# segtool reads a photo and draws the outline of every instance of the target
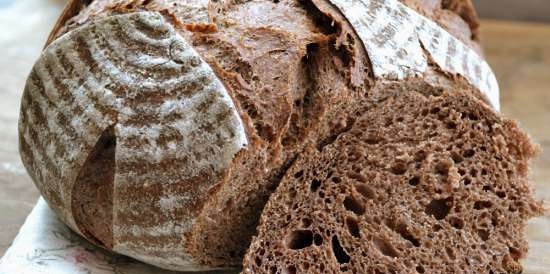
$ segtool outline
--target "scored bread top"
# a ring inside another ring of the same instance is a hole
[[[90,238],[75,222],[70,204],[73,186],[84,163],[103,133],[113,127],[116,141],[116,168],[113,185],[113,240],[111,248],[118,252],[165,267],[188,265],[195,267],[191,259],[186,257],[180,237],[194,224],[192,216],[196,215],[209,190],[224,176],[237,153],[248,145],[242,122],[224,86],[198,54],[158,12],[138,12],[109,17],[91,22],[60,37],[46,48],[30,74],[23,96],[20,124],[22,158],[29,172],[50,204],[71,228],[84,236]],[[173,218],[177,210],[185,211],[187,218]]]
[[[499,88],[495,76],[486,61],[478,55],[475,51],[432,21],[396,0],[328,0],[338,8],[351,24],[362,41],[370,59],[375,77],[400,80],[421,75],[427,70],[429,61],[433,63],[446,73],[463,76],[484,94],[496,110],[500,109],[499,96]]]

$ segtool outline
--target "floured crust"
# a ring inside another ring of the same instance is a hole
[[[75,222],[70,204],[73,186],[80,169],[102,133],[110,127],[114,127],[116,146],[115,172],[113,186],[113,247],[115,251],[164,267],[182,270],[200,268],[187,256],[180,238],[190,227],[209,190],[222,178],[238,152],[248,145],[242,122],[228,93],[213,71],[158,12],[140,12],[113,16],[91,22],[60,37],[47,47],[33,69],[23,95],[21,118],[19,123],[22,160],[45,197],[66,223],[83,236],[87,236]]]
[[[47,40],[46,46],[61,35],[85,23],[91,18],[103,18],[111,15],[139,11],[154,11],[159,12],[169,18],[171,23],[188,30],[210,32],[215,31],[216,27],[213,23],[209,13],[213,5],[210,1],[206,0],[106,0],[69,0],[62,14],[56,23]]]
[[[342,13],[354,28],[367,51],[372,64],[375,77],[396,80],[401,80],[422,75],[428,68],[428,64],[431,60],[446,73],[462,76],[485,95],[493,106],[498,110],[500,106],[498,84],[495,76],[486,62],[474,51],[434,23],[396,0],[349,1],[343,0],[330,0]]]
[[[240,151],[227,169],[216,170],[218,161],[205,159],[192,163],[200,168],[193,168],[187,163],[205,155],[185,151],[189,140],[198,137],[192,130],[201,125],[173,123],[171,128],[163,131],[163,119],[150,114],[185,106],[174,104],[174,98],[161,96],[140,96],[131,88],[122,88],[128,108],[105,111],[115,118],[96,134],[85,154],[90,154],[72,192],[73,217],[77,220],[75,226],[85,237],[109,249],[167,268],[183,270],[198,270],[205,267],[225,267],[239,264],[250,240],[263,206],[288,169],[307,146],[314,146],[319,150],[333,142],[354,123],[352,114],[361,105],[360,100],[367,97],[383,101],[392,91],[371,90],[375,81],[383,82],[387,79],[374,78],[369,56],[353,28],[336,7],[324,0],[300,1],[287,0],[275,1],[256,0],[252,1],[109,0],[73,1],[68,4],[77,6],[61,18],[51,37],[61,40],[84,27],[106,21],[113,16],[140,11],[154,11],[162,14],[166,24],[145,36],[163,36],[167,29],[174,28],[215,72],[225,86],[228,96],[224,98],[232,101],[241,119],[248,143],[247,149]],[[146,75],[127,68],[129,64],[147,66],[141,56],[161,53],[166,46],[157,42],[158,46],[133,48],[121,51],[122,57],[97,63],[122,62],[125,69],[142,77],[140,83],[154,85],[186,75],[190,72],[173,70],[166,62],[145,69]],[[464,79],[444,72],[430,60],[425,72],[399,82],[426,94],[436,93],[453,86],[472,87]],[[101,35],[98,49],[107,45],[123,44],[141,34],[130,32],[104,41]],[[192,119],[205,111],[201,108],[173,114],[175,119]],[[175,141],[182,152],[166,160],[161,156],[172,148]],[[110,180],[109,166],[112,161],[117,170]],[[105,26],[105,37],[111,37],[112,26]],[[218,130],[216,125],[200,128],[205,131]],[[210,166],[210,172],[201,170],[201,163]],[[103,201],[110,195],[114,195],[113,204]],[[158,93],[175,86],[167,83]],[[154,138],[161,130],[167,137]],[[105,52],[111,52],[119,46],[110,46]],[[217,139],[210,143],[222,144],[226,141]],[[116,141],[116,153],[109,152]],[[212,184],[196,184],[202,179]],[[101,235],[114,235],[112,241]],[[179,49],[170,45],[168,52]],[[109,224],[102,219],[114,219]]]
[[[79,13],[88,3],[88,1],[82,0],[69,0],[65,6],[61,14],[57,20],[54,26],[50,32],[46,41],[45,46],[46,48],[57,36],[57,35],[64,26],[68,20],[69,20]]]

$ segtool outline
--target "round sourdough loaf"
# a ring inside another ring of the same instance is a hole
[[[94,242],[117,252],[162,266],[177,269],[180,265],[196,267],[180,242],[182,235],[189,231],[203,202],[217,182],[222,181],[238,152],[248,145],[242,121],[228,92],[211,68],[159,13],[137,12],[110,16],[93,21],[58,38],[46,48],[30,74],[22,102],[20,125],[22,158],[51,206],[72,229]]]
[[[366,110],[365,100],[382,103],[399,89],[437,96],[445,90],[459,90],[477,103],[491,105],[498,110],[498,86],[488,66],[480,57],[476,15],[469,0],[339,1],[318,0],[242,1],[220,0],[74,0],[69,2],[49,38],[45,49],[31,72],[23,95],[19,127],[22,160],[41,193],[62,220],[76,232],[99,246],[167,269],[191,271],[239,266],[250,242],[267,199],[307,146],[322,151],[354,126],[357,110]]]

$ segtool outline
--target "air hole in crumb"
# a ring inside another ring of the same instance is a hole
[[[301,249],[311,246],[313,242],[313,233],[309,230],[296,230],[292,232],[291,233],[287,240],[287,247],[294,250]]]
[[[322,245],[323,241],[323,237],[319,234],[315,233],[317,234],[314,234],[314,239],[313,237],[314,243],[317,247],[318,246]]]
[[[483,229],[479,229],[478,228],[477,233],[479,236],[483,241],[487,241],[489,238],[490,234],[488,230]]]
[[[488,185],[486,185],[482,187],[483,191],[487,192],[492,190],[492,186]]]
[[[295,266],[288,266],[286,270],[286,273],[289,274],[296,274],[297,270]]]
[[[435,199],[430,202],[427,206],[425,210],[426,214],[434,216],[437,220],[440,220],[446,217],[452,207],[453,203],[453,201],[452,197],[448,197],[450,198],[442,199]]]
[[[512,177],[513,173],[514,172],[510,170],[506,170],[507,177]]]
[[[449,224],[450,222],[451,226],[457,229],[461,229],[464,228],[465,223],[464,222],[461,218],[456,217],[452,217],[449,220]]]
[[[387,127],[391,126],[393,122],[391,118],[387,118],[384,124],[385,127]]]
[[[454,151],[452,152],[451,153],[451,157],[453,160],[455,164],[457,164],[463,161],[464,159],[461,155]]]
[[[432,114],[438,114],[436,113],[440,112],[440,108],[436,107],[430,110],[431,115]]]
[[[294,174],[294,177],[297,178],[301,178],[303,175],[304,171],[302,170]]]
[[[399,253],[397,251],[390,242],[384,239],[380,238],[374,238],[373,241],[374,246],[380,251],[383,255],[391,257],[398,257]]]
[[[347,196],[344,201],[343,204],[346,210],[351,211],[358,215],[362,215],[365,211],[365,209],[364,207],[359,200],[352,196]]]
[[[292,189],[288,191],[287,195],[292,199],[295,197],[296,197],[297,192],[296,191],[295,189]]]
[[[395,162],[391,169],[390,169],[392,173],[397,175],[401,175],[407,172],[407,166],[405,162],[399,161],[400,162]]]
[[[490,201],[476,201],[474,204],[474,209],[479,210],[485,209],[487,208],[491,208],[492,206],[492,202]]]
[[[374,190],[370,187],[364,184],[356,184],[355,187],[358,192],[363,196],[368,199],[374,199],[376,198],[376,194]]]
[[[312,223],[312,220],[308,218],[302,218],[302,226],[305,228],[309,227]]]
[[[260,267],[262,265],[262,261],[259,257],[255,257],[255,262],[256,266]]]
[[[451,121],[452,122],[448,122],[447,124],[447,128],[450,129],[456,129],[457,126],[456,123],[455,123]]]
[[[395,227],[389,227],[391,228],[396,232],[403,238],[413,244],[413,246],[418,247],[420,246],[420,242],[419,241],[408,229],[406,224],[402,223],[399,224],[394,226]]]
[[[332,249],[333,253],[339,264],[349,263],[350,259],[351,259],[344,249],[341,245],[336,235],[335,234],[332,238]]]
[[[488,172],[487,173],[487,169],[483,168],[481,171],[481,175],[484,176],[486,176]]]
[[[425,158],[426,160],[427,154],[425,151],[421,150],[419,151],[415,154],[414,159],[416,162],[420,162],[424,160]]]
[[[499,198],[504,198],[506,197],[506,193],[503,191],[497,191],[496,194]]]
[[[434,232],[438,232],[438,231],[442,230],[442,226],[438,224],[435,224],[433,227]]]
[[[355,218],[349,217],[347,217],[346,220],[346,224],[351,235],[356,238],[360,238],[360,234],[359,229],[358,222]]]
[[[452,260],[456,259],[456,257],[453,250],[449,247],[446,247],[445,249],[448,257]]]
[[[367,144],[372,145],[378,144],[381,140],[380,138],[376,137],[368,137],[365,141]]]
[[[310,190],[313,192],[317,191],[321,184],[321,182],[319,180],[315,179],[314,178],[311,182],[310,186]]]
[[[467,149],[469,150],[464,151],[463,156],[466,158],[470,158],[474,156],[475,155],[475,151],[472,149]]]
[[[464,179],[464,185],[470,185],[472,181],[471,180],[471,179],[467,177],[465,178]]]
[[[417,272],[423,274],[421,273],[425,273],[425,270],[423,266],[422,265],[418,265],[417,267],[416,265],[416,270]]]
[[[417,176],[414,177],[408,180],[409,185],[413,186],[417,186],[420,182],[420,178]]]
[[[447,162],[448,161],[444,161],[436,164],[435,171],[436,169],[437,174],[447,176],[449,172],[449,168],[451,167],[451,163]]]
[[[337,184],[341,182],[341,178],[336,176],[334,177],[331,178],[331,179],[333,183]]]

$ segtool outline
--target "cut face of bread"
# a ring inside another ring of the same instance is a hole
[[[295,162],[266,206],[255,238],[245,258],[243,273],[521,273],[521,266],[518,260],[526,255],[527,243],[523,234],[527,218],[540,213],[540,205],[534,200],[527,178],[527,162],[537,150],[513,122],[502,118],[479,101],[458,90],[450,91],[435,97],[407,89],[384,100],[356,112],[357,120],[350,129],[320,151],[312,148]]]

